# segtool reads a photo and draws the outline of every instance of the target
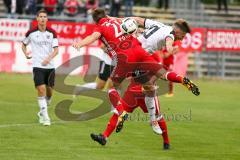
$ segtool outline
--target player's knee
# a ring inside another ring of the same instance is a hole
[[[46,89],[45,85],[41,85],[36,87],[38,94],[38,96],[45,96],[46,94]]]
[[[157,73],[156,75],[157,77],[165,80],[166,78],[166,73],[168,72],[167,69],[163,68],[161,68]]]
[[[105,86],[105,82],[104,84],[102,83],[98,83],[96,87],[96,89],[100,90],[104,89]]]
[[[148,96],[155,96],[157,87],[154,85],[144,85],[143,87],[145,95]]]

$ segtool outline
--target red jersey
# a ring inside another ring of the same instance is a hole
[[[131,35],[127,34],[123,34],[120,28],[121,21],[119,20],[114,19],[110,18],[101,18],[96,27],[95,32],[97,32],[101,34],[100,40],[105,44],[106,48],[107,46],[108,53],[113,59],[116,64],[111,76],[112,81],[116,83],[120,83],[127,77],[133,73],[137,70],[142,71],[149,71],[147,76],[150,76],[156,74],[162,67],[163,66],[159,64],[154,57],[153,57],[143,49],[140,43],[136,38]],[[141,83],[145,83],[147,82],[143,82]]]
[[[101,33],[101,40],[105,45],[110,53],[110,56],[112,56],[119,53],[119,52],[124,53],[126,53],[128,49],[134,46],[135,45],[140,45],[139,41],[131,35],[125,34],[123,34],[120,28],[121,21],[119,20],[114,19],[110,18],[102,18],[98,23],[96,28],[95,31]]]

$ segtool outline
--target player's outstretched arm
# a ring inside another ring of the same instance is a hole
[[[95,41],[100,38],[101,34],[102,33],[96,32],[93,33],[85,38],[79,42],[77,42],[72,45],[75,49],[79,50],[80,48],[90,44],[94,42]]]
[[[138,24],[140,26],[144,28],[144,26],[145,18],[137,17],[128,17],[134,19]]]

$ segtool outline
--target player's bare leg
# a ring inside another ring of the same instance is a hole
[[[48,86],[46,86],[46,97],[47,105],[50,106],[51,102],[52,94],[53,96],[53,91],[52,87]]]
[[[47,126],[51,125],[50,119],[48,115],[48,110],[46,98],[46,86],[44,85],[38,85],[40,86],[36,86],[36,87],[38,94],[38,103],[40,108],[40,112],[38,113],[39,119],[39,123],[43,124],[43,125]]]
[[[107,81],[103,80],[99,78],[97,78],[96,82],[86,83],[82,85],[78,84],[77,85],[74,90],[73,95],[75,96],[73,96],[75,99],[76,95],[80,95],[81,93],[82,92],[91,90],[95,89],[100,90],[105,89],[103,88],[107,85],[105,84],[108,84],[107,88],[111,88],[112,87],[112,83],[110,79]]]
[[[173,82],[169,82],[168,87],[169,85],[169,88],[168,93],[164,96],[168,98],[169,98],[174,96],[173,91]]]

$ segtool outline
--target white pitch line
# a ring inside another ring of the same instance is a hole
[[[16,102],[4,101],[0,100],[0,104],[4,104],[8,105],[12,104],[21,105],[19,104],[26,106],[37,106],[37,102],[36,104],[30,103],[24,103],[23,105],[22,101],[20,104],[20,102]]]
[[[19,127],[34,126],[42,126],[42,124],[38,123],[24,123],[20,124],[0,124],[0,128],[4,128],[15,127]],[[53,124],[63,124],[68,122],[60,121],[54,121],[50,123]]]

